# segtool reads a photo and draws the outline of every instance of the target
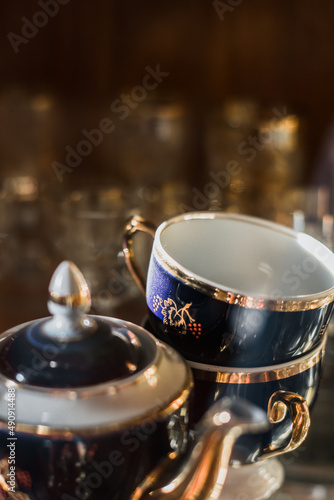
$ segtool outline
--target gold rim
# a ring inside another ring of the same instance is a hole
[[[190,274],[189,270],[178,264],[173,258],[169,256],[160,243],[160,234],[165,228],[174,223],[182,220],[206,218],[210,219],[219,218],[224,218],[247,221],[257,226],[267,227],[276,232],[279,232],[291,237],[295,237],[295,231],[272,222],[249,216],[209,212],[193,212],[178,216],[168,220],[160,225],[156,233],[155,244],[155,251],[158,262],[163,263],[164,269],[171,273],[176,278],[185,284],[210,297],[232,305],[237,305],[244,308],[269,310],[281,312],[302,311],[316,309],[328,305],[334,301],[334,287],[324,291],[307,296],[301,296],[297,299],[270,298],[266,299],[253,297],[239,293],[235,293],[206,282],[199,276]],[[328,252],[331,252],[322,243],[316,242]]]
[[[172,397],[165,407],[157,410],[156,408],[147,413],[127,421],[84,428],[56,428],[42,425],[26,424],[17,422],[15,428],[16,433],[21,432],[47,438],[58,439],[71,440],[77,437],[83,437],[81,438],[102,436],[111,432],[121,431],[139,425],[147,420],[156,420],[168,417],[181,408],[189,398],[193,385],[193,379],[191,371],[188,366],[186,373],[186,379],[184,385],[178,393]],[[8,430],[8,422],[0,420],[0,429],[4,430]]]
[[[183,363],[185,371],[183,384],[176,393],[167,398],[165,402],[160,403],[154,408],[145,411],[140,415],[129,419],[123,422],[106,423],[78,428],[69,425],[63,428],[59,428],[53,425],[32,424],[16,421],[16,432],[20,432],[58,439],[70,440],[76,436],[86,437],[93,436],[97,436],[114,431],[118,431],[129,427],[138,425],[148,419],[152,419],[161,418],[169,415],[178,410],[186,401],[189,397],[193,384],[193,379],[191,370],[186,363]],[[113,384],[109,382],[105,382],[97,385],[75,388],[57,388],[51,389],[52,395],[55,399],[58,398],[71,400],[74,399],[87,399],[104,396],[107,398],[109,395],[121,390],[127,389],[131,386],[137,386],[144,381],[147,381],[155,376],[162,359],[163,351],[157,348],[157,341],[151,334],[148,340],[155,345],[155,350],[150,365],[137,374],[118,381]],[[16,389],[16,396],[20,397],[21,384],[0,374],[0,385],[7,388],[11,387]],[[50,394],[50,388],[35,386],[32,385],[27,387],[31,393]],[[5,332],[5,339],[23,326],[20,325],[14,329]],[[0,429],[8,429],[8,422],[0,418]],[[25,323],[25,325],[31,325],[33,321]],[[136,326],[139,330],[143,330],[142,327]],[[94,318],[97,316],[90,316]]]
[[[240,369],[240,371],[236,371],[237,369],[233,368],[229,371],[219,371],[218,367],[210,366],[210,371],[207,369],[199,368],[200,363],[188,361],[188,365],[192,368],[194,379],[211,382],[235,384],[248,384],[269,382],[282,380],[303,373],[316,365],[322,360],[325,352],[326,339],[324,339],[316,351],[308,357],[305,356],[294,364],[286,363],[278,366],[274,369],[266,368],[261,370],[257,369]],[[218,371],[213,371],[215,367]]]

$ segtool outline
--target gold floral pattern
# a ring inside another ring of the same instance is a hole
[[[187,324],[191,324],[195,322],[195,319],[191,315],[189,311],[192,303],[188,303],[182,307],[178,308],[176,303],[172,298],[162,299],[159,295],[155,295],[153,299],[153,309],[155,313],[161,307],[161,312],[163,316],[163,323],[181,329],[181,334],[186,334],[187,328]]]

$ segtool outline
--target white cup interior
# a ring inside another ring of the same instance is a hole
[[[322,293],[334,287],[334,255],[328,248],[310,236],[271,222],[251,217],[216,213],[202,214],[198,213],[172,219],[160,227],[157,233],[159,247],[170,264],[179,267],[189,275],[205,283],[233,293],[265,299],[291,298]]]

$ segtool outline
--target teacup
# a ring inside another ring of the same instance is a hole
[[[254,368],[235,368],[209,365],[195,362],[188,362],[192,370],[195,384],[194,391],[194,409],[192,427],[202,415],[213,403],[224,397],[245,399],[266,411],[268,418],[272,425],[270,430],[260,436],[245,435],[240,438],[234,447],[231,459],[231,465],[242,465],[255,462],[291,451],[299,447],[306,438],[311,421],[310,414],[315,402],[320,383],[326,342],[326,335],[316,347],[307,354],[296,360],[281,364]]]
[[[324,245],[312,237],[276,223],[249,216],[219,212],[197,212],[179,215],[164,222],[156,230],[150,223],[138,216],[133,217],[126,227],[124,239],[124,251],[128,267],[140,288],[145,293],[151,325],[156,336],[175,347],[187,360],[207,364],[228,367],[264,367],[293,361],[312,350],[322,339],[333,311],[334,289],[334,254]],[[134,235],[140,231],[148,232],[154,239],[146,280],[138,266],[134,249]]]
[[[194,382],[193,411],[190,420],[190,426],[193,430],[205,412],[219,400],[224,398],[244,400],[253,404],[265,411],[271,426],[267,432],[255,435],[246,434],[238,439],[233,449],[230,461],[230,466],[237,466],[251,464],[286,453],[290,452],[298,448],[306,438],[311,424],[311,412],[315,403],[321,379],[327,336],[326,334],[314,349],[307,354],[295,360],[285,363],[263,367],[253,367],[245,368],[218,366],[190,361],[188,363],[192,370]],[[143,326],[152,332],[152,327],[147,318]]]

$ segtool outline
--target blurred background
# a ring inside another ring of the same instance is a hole
[[[182,211],[211,209],[236,211],[261,216],[316,233],[330,245],[332,236],[332,208],[331,189],[334,159],[332,138],[334,58],[333,3],[298,0],[287,2],[248,0],[119,1],[107,0],[18,0],[2,3],[0,21],[2,36],[0,48],[0,277],[11,284],[16,280],[38,292],[44,289],[55,264],[63,258],[73,258],[89,277],[101,313],[133,296],[134,290],[124,293],[130,286],[119,255],[121,226],[131,212],[141,212],[156,223]],[[8,324],[15,323],[17,311],[10,317],[11,304],[19,300],[14,286],[14,302],[6,282],[3,299]],[[39,301],[35,311],[30,304],[26,312],[28,320],[45,306]],[[103,273],[116,284],[102,283],[99,276]],[[149,250],[149,243],[143,242],[143,254]],[[103,267],[108,260],[111,264],[106,274]]]
[[[334,3],[330,0],[291,0],[287,2],[252,0],[143,0],[139,2],[134,0],[16,0],[1,3],[0,84],[0,326],[3,330],[19,323],[48,314],[46,304],[48,282],[55,267],[64,257],[74,260],[84,272],[92,291],[94,313],[116,315],[138,322],[142,320],[144,302],[125,268],[121,250],[123,225],[131,213],[141,213],[156,224],[173,215],[192,210],[226,210],[264,217],[309,232],[333,248],[334,132],[333,82],[334,78]],[[297,489],[293,493],[283,492],[281,498],[332,498],[328,488],[311,492]],[[144,266],[150,251],[150,240],[139,241]],[[328,463],[328,455],[323,455],[320,463]]]

